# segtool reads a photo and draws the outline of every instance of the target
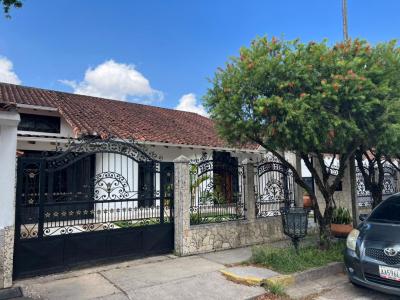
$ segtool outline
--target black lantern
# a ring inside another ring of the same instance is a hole
[[[298,207],[286,207],[281,209],[282,223],[285,236],[286,235],[292,239],[292,242],[296,250],[296,253],[298,253],[299,240],[307,235],[308,222],[308,218],[309,210],[304,208]]]

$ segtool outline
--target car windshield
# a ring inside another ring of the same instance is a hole
[[[400,224],[400,198],[398,197],[393,197],[395,198],[390,198],[384,201],[373,211],[368,219],[368,221],[383,223],[393,223]]]

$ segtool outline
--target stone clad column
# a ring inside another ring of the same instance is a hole
[[[245,216],[247,220],[254,220],[256,217],[256,205],[255,192],[254,169],[254,163],[247,159],[246,159],[242,162],[244,169],[244,184],[245,208],[246,206]]]
[[[190,170],[189,159],[182,155],[173,161],[174,163],[174,221],[175,239],[174,244],[175,254],[180,256],[185,254],[185,237],[189,235],[190,226]]]
[[[0,185],[0,266],[0,289],[11,287],[12,283],[13,263],[14,237],[15,217],[15,195],[16,161],[17,127],[20,119],[19,114],[15,111],[0,111],[0,164],[1,168]]]
[[[357,186],[356,177],[356,169],[355,160],[354,156],[351,156],[349,162],[349,174],[350,194],[351,207],[353,222],[353,227],[357,227],[358,223],[359,219],[358,221],[359,212],[357,198],[357,191],[356,184]]]

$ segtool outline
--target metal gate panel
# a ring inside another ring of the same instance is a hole
[[[18,159],[14,277],[28,276],[59,271],[78,265],[130,256],[141,256],[171,252],[174,244],[173,215],[173,163],[159,162],[134,143],[108,140],[86,140],[72,143],[69,148],[61,152],[24,157]]]
[[[396,168],[389,163],[386,160],[383,164],[383,170],[384,174],[382,194],[382,200],[386,199],[398,191],[397,172]],[[371,208],[373,201],[371,193],[366,187],[363,175],[359,165],[356,160],[356,178],[357,200],[358,206],[361,207]],[[363,166],[361,166],[368,174],[368,162],[365,162]]]
[[[284,207],[290,207],[295,205],[295,187],[293,173],[288,167],[284,165],[276,158],[272,156],[268,156],[265,160],[261,161],[255,168],[256,205],[256,217],[258,218],[275,216],[280,215],[280,209]]]

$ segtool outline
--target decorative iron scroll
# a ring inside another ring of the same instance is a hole
[[[324,159],[325,166],[327,171],[329,175],[333,176],[337,176],[339,172],[340,164],[340,163],[339,159],[335,158],[333,159],[333,163],[332,161],[332,157],[330,157],[328,162]]]
[[[384,174],[382,195],[384,200],[393,194],[397,192],[397,169],[388,162],[386,160],[383,164],[383,168]],[[357,201],[359,207],[372,207],[373,199],[370,191],[366,189],[364,178],[359,166],[357,164],[356,169],[356,179]],[[368,163],[365,162],[362,166],[368,175]]]
[[[47,157],[47,167],[49,170],[60,169],[65,167],[80,159],[81,157],[97,153],[114,153],[126,156],[137,162],[149,162],[156,161],[161,158],[154,153],[146,152],[144,145],[140,145],[132,141],[122,141],[110,139],[106,140],[95,138],[91,139],[73,139],[68,143],[67,148],[55,155]]]
[[[356,182],[357,198],[357,202],[359,207],[371,207],[372,205],[372,199],[370,191],[366,189],[363,176],[360,170],[357,165],[356,170]]]
[[[131,196],[129,192],[130,188],[128,183],[125,177],[118,173],[114,172],[102,172],[104,173],[97,174],[95,178],[95,187],[94,198],[96,201],[101,200],[106,200],[127,199]]]
[[[276,216],[280,215],[280,209],[283,207],[289,207],[294,206],[295,200],[294,182],[293,173],[289,168],[273,159],[264,160],[256,166],[255,175],[256,197],[256,215],[258,218]]]
[[[42,238],[49,236],[85,232],[116,229],[139,226],[173,222],[173,181],[165,182],[166,178],[173,178],[173,168],[168,170],[169,174],[164,176],[161,172],[161,164],[166,164],[153,159],[134,144],[116,141],[90,140],[89,141],[75,142],[63,152],[33,157],[19,157],[18,164],[17,212],[16,234],[19,239]]]

